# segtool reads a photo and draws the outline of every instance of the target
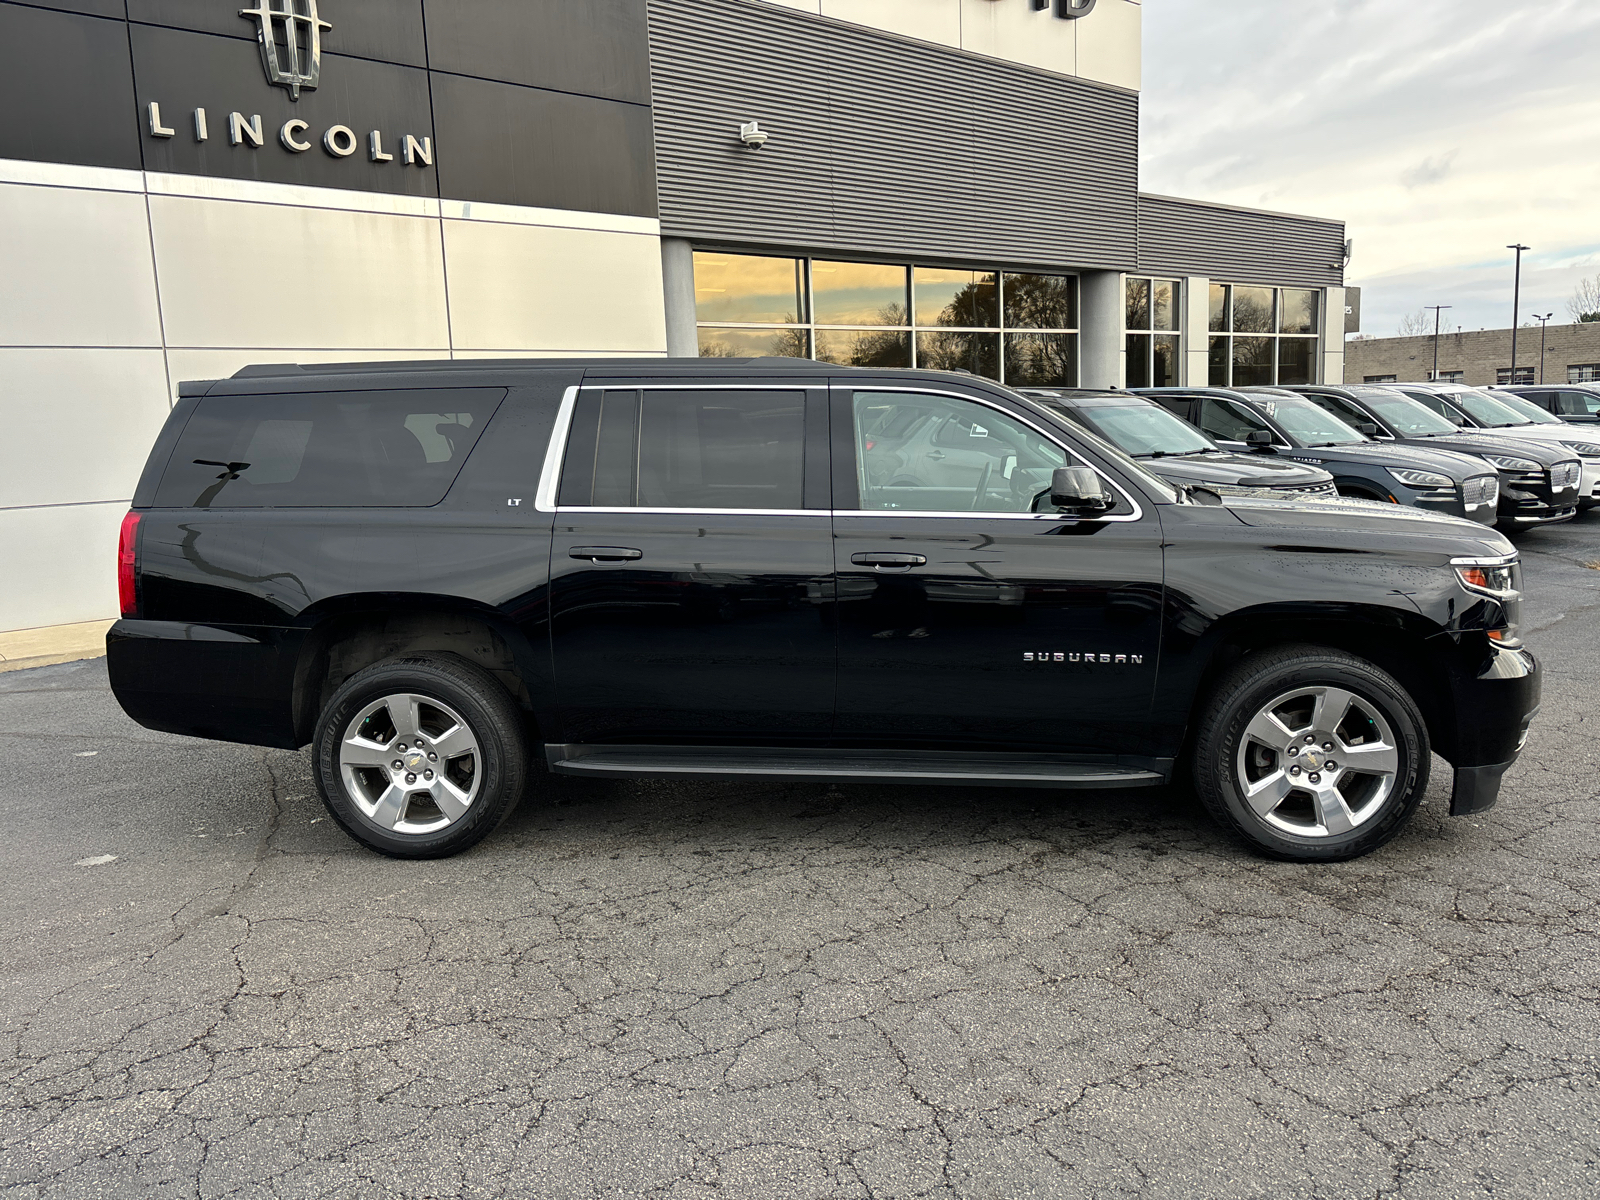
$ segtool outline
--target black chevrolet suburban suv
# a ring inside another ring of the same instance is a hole
[[[1423,796],[1433,750],[1455,766],[1452,813],[1489,808],[1536,712],[1541,676],[1518,636],[1520,569],[1512,544],[1482,525],[1371,505],[1231,497],[1163,481],[1090,432],[978,377],[779,360],[655,360],[254,366],[227,380],[186,384],[145,468],[118,550],[123,616],[107,637],[112,688],[129,715],[151,729],[282,748],[312,747],[315,778],[332,816],[367,847],[398,857],[442,856],[471,846],[505,819],[536,773],[1106,788],[1161,784],[1184,772],[1216,820],[1265,853],[1300,861],[1349,859],[1391,839]]]

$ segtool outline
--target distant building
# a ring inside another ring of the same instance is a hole
[[[1511,328],[1440,334],[1438,341],[1438,380],[1480,386],[1502,383],[1573,382],[1600,382],[1600,322],[1549,326],[1545,335],[1541,378],[1541,332],[1537,325],[1518,330],[1516,380],[1512,379]],[[1345,344],[1345,380],[1349,383],[1427,381],[1434,366],[1434,335],[1352,340]]]

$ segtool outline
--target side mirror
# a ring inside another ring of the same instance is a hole
[[[1111,507],[1111,499],[1106,493],[1100,479],[1091,468],[1079,466],[1056,468],[1053,472],[1049,498],[1052,506],[1063,511],[1081,513],[1099,513]]]
[[[1369,422],[1365,422],[1357,425],[1358,431],[1368,437],[1375,437],[1379,436],[1380,432],[1379,426],[1375,423]]]
[[[1244,439],[1247,445],[1254,447],[1270,447],[1273,443],[1273,434],[1268,430],[1250,430]]]

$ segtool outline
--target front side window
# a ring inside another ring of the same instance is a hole
[[[616,390],[583,392],[574,411],[559,493],[559,505],[582,507],[711,510],[797,510],[803,507],[804,448],[804,392],[771,390]]]
[[[1067,452],[1023,423],[989,406],[953,397],[911,393],[855,392],[853,404],[858,483],[861,510],[941,512],[1032,512],[1039,493],[1049,488],[1054,469],[1067,464]]]
[[[1600,395],[1593,393],[1568,391],[1560,394],[1561,412],[1572,415],[1600,415]]]
[[[1450,399],[1462,408],[1475,420],[1488,427],[1509,427],[1530,424],[1530,419],[1485,393],[1471,390],[1452,393]]]
[[[1215,438],[1230,441],[1244,441],[1249,433],[1262,430],[1271,431],[1267,423],[1244,406],[1235,402],[1211,397],[1202,397],[1199,406],[1198,424],[1204,432]]]

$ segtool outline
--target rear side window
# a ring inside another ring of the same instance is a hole
[[[802,390],[587,390],[579,397],[569,437],[558,501],[563,506],[625,508],[795,510],[802,509],[805,443],[805,398]]]
[[[506,390],[477,388],[313,393],[287,395],[202,398],[184,430],[156,494],[156,507],[239,508],[294,507],[427,507],[443,500]]]

